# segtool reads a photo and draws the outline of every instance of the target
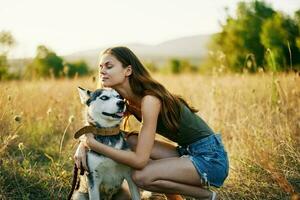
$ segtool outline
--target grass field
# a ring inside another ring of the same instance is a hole
[[[187,101],[200,110],[198,114],[217,132],[221,132],[230,160],[230,174],[223,187],[218,189],[221,199],[299,199],[300,185],[300,77],[295,74],[266,74],[262,73],[255,75],[244,74],[236,75],[219,75],[209,76],[191,75],[169,76],[155,75],[156,79],[162,83],[173,93],[181,94]],[[82,106],[79,101],[76,87],[79,86],[95,89],[97,84],[95,79],[91,78],[36,81],[13,81],[0,83],[0,195],[0,199],[65,199],[70,187],[73,162],[72,158],[77,142],[72,139],[73,132],[81,127],[83,118],[81,112]],[[138,130],[140,126],[132,119],[130,125],[131,129]]]

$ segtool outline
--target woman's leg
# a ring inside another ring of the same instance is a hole
[[[175,157],[179,157],[179,155],[177,151],[176,152],[176,147],[169,143],[163,141],[155,140],[153,149],[152,150],[150,157],[152,160],[156,160],[166,158]],[[137,144],[137,140],[138,138],[137,134],[133,134],[129,137],[128,137],[127,141],[132,149],[135,150]],[[170,194],[166,194],[167,199],[170,200],[182,200],[184,199],[180,196],[182,195]]]
[[[134,171],[133,175],[133,179],[138,186],[146,190],[163,193],[176,194],[181,194],[198,198],[203,199],[211,199],[212,192],[208,190],[202,188],[201,180],[198,173],[195,168],[191,161],[187,157],[179,158],[174,157],[172,158],[168,158],[157,160],[153,160],[149,162],[147,166],[143,169]]]
[[[151,154],[151,159],[156,160],[166,158],[174,157],[178,157],[179,159],[179,155],[176,150],[174,146],[168,143],[161,141],[155,140],[153,148]],[[130,199],[129,190],[123,182],[123,185],[120,191],[114,196],[116,200],[126,199]],[[137,140],[138,136],[135,134],[131,134],[127,139],[127,141],[132,149],[135,150],[137,144]],[[179,195],[175,195],[169,194],[167,195],[166,195],[169,200],[182,200],[182,197]]]
[[[177,194],[183,194],[191,196],[199,197],[204,199],[211,196],[211,191],[204,189],[202,189],[201,180],[198,173],[195,168],[191,161],[187,158],[180,158],[175,146],[169,143],[164,142],[156,140],[152,151],[150,156],[152,160],[143,170],[134,171],[133,176],[138,185],[147,185],[144,189],[158,192],[162,193]],[[137,143],[137,135],[131,135],[127,140],[130,146],[134,149]],[[183,199],[178,195],[167,195],[169,200],[174,199]],[[149,189],[145,188],[149,185]]]

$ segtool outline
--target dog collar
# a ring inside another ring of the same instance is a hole
[[[77,139],[82,135],[88,133],[92,133],[96,135],[107,136],[118,135],[120,132],[120,128],[119,126],[111,128],[99,128],[92,126],[84,126],[84,127],[80,129],[74,134],[74,138]]]

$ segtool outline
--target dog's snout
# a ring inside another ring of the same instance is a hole
[[[124,108],[125,102],[123,101],[118,101],[117,104],[120,108]]]

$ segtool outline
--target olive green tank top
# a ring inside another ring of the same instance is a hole
[[[172,141],[177,143],[180,145],[187,145],[192,143],[200,139],[208,136],[215,133],[212,130],[205,122],[201,117],[191,111],[187,106],[182,103],[181,106],[181,116],[179,128],[177,132],[177,133],[172,131],[165,126],[162,120],[161,114],[159,114],[157,124],[156,132]],[[141,120],[137,118],[139,121]]]

